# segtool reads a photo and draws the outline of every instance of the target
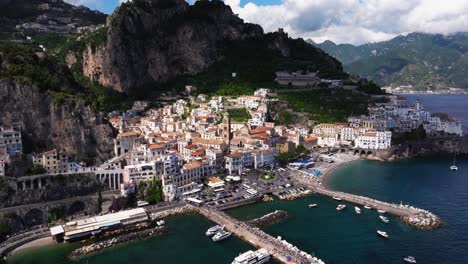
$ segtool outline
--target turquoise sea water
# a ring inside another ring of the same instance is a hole
[[[219,243],[212,243],[211,238],[205,237],[205,231],[214,224],[203,217],[195,214],[193,215],[184,215],[172,217],[167,221],[169,228],[169,232],[163,235],[135,242],[103,251],[93,256],[77,261],[71,261],[67,257],[71,251],[79,246],[79,243],[71,244],[64,244],[32,250],[12,257],[8,262],[17,264],[21,263],[28,264],[62,264],[69,263],[92,264],[106,264],[149,263],[147,264],[162,263],[200,264],[205,263],[229,263],[240,253],[253,248],[250,245],[234,237],[232,237]]]
[[[267,204],[261,203],[231,210],[227,213],[241,219],[251,219],[280,208],[289,212],[290,218],[282,222],[266,227],[265,231],[275,236],[280,236],[309,253],[314,253],[328,263],[402,263],[403,256],[414,255],[419,263],[468,263],[468,167],[468,159],[462,157],[458,163],[460,170],[452,173],[448,168],[452,162],[450,157],[433,157],[392,163],[361,161],[352,163],[338,170],[330,178],[329,184],[332,189],[370,196],[387,201],[406,203],[431,210],[443,219],[444,225],[441,229],[430,231],[419,231],[404,224],[394,217],[390,217],[390,224],[381,223],[376,212],[362,209],[363,215],[355,215],[352,203],[343,212],[336,212],[335,207],[339,203],[331,199],[315,195],[295,201],[277,201]],[[79,263],[229,263],[238,253],[248,250],[250,246],[234,237],[219,244],[213,243],[203,233],[212,223],[196,214],[171,218],[168,222],[171,231],[166,235],[132,243],[128,245],[107,250],[102,253],[81,261]],[[33,251],[19,255],[13,258],[9,263],[70,263],[66,256],[75,245],[63,245]],[[386,230],[390,236],[390,240],[383,240],[376,235],[376,229]],[[308,209],[308,203],[318,203],[318,208]]]

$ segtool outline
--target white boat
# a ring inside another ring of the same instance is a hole
[[[452,166],[450,167],[451,171],[457,171],[458,169],[458,167],[456,165],[456,154],[454,154],[454,162]]]
[[[378,210],[378,213],[383,214],[387,213],[386,212],[385,210]]]
[[[355,206],[355,211],[357,214],[361,214],[361,209],[359,207]]]
[[[338,211],[340,211],[346,208],[346,205],[340,204],[339,204],[336,209]]]
[[[389,219],[387,217],[383,216],[379,216],[380,220],[385,223],[389,223]]]
[[[317,204],[309,204],[308,206],[309,208],[313,208],[317,207]]]
[[[155,223],[159,226],[161,226],[165,225],[165,221],[164,220],[160,220]]]
[[[410,263],[416,263],[416,259],[412,256],[409,256],[405,258],[404,257],[404,261]]]
[[[377,233],[378,235],[384,238],[388,239],[389,236],[388,235],[385,231],[382,231],[378,230]]]
[[[270,260],[271,256],[269,252],[266,249],[262,248],[260,250],[254,251],[250,250],[241,254],[237,257],[236,257],[232,263],[233,264],[261,264],[266,263]]]
[[[342,199],[338,197],[334,196],[334,197],[331,198],[338,201],[342,201]]]
[[[218,242],[224,240],[228,238],[233,234],[224,230],[221,230],[217,232],[212,238],[212,239],[214,242]]]
[[[365,204],[364,208],[369,210],[372,209],[370,206],[366,205]]]
[[[222,229],[222,226],[218,225],[216,225],[211,227],[206,231],[205,235],[206,233],[206,236],[212,236],[216,234],[216,233]]]

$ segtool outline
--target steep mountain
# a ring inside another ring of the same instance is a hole
[[[401,86],[408,85],[419,89],[429,87],[449,87],[468,88],[468,34],[460,33],[448,36],[418,33],[413,33],[406,36],[400,36],[388,41],[355,46],[347,44],[337,45],[330,41],[319,44],[313,44],[335,57],[343,63],[346,71],[354,74],[365,75],[385,86]]]
[[[216,89],[220,84],[232,81],[232,71],[237,73],[236,81],[260,83],[272,83],[275,71],[283,69],[298,69],[320,71],[321,76],[345,77],[340,63],[320,50],[309,45],[305,41],[292,39],[282,32],[265,34],[260,26],[246,23],[232,12],[231,8],[219,0],[207,1],[197,1],[194,5],[190,5],[183,0],[136,0],[121,5],[109,18],[106,28],[89,37],[92,41],[77,45],[70,49],[69,57],[82,68],[84,75],[106,86],[121,92],[132,93],[146,89],[153,90],[162,88],[158,84],[182,78],[207,89]],[[204,74],[202,78],[196,74]]]
[[[21,125],[25,153],[48,150],[55,148],[63,150],[76,161],[83,161],[91,164],[109,159],[113,152],[113,139],[115,132],[111,126],[105,119],[104,115],[96,111],[88,98],[92,93],[76,81],[68,69],[59,65],[39,52],[35,52],[27,45],[5,42],[0,42],[0,125]]]
[[[78,31],[83,27],[87,27],[106,23],[106,15],[100,12],[91,10],[83,6],[75,6],[67,3],[61,0],[0,0],[0,38],[10,38],[12,33],[20,31],[59,33],[74,33]]]

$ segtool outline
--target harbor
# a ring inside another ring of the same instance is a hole
[[[323,263],[323,262],[302,251],[295,246],[280,238],[275,238],[259,229],[251,226],[239,220],[235,219],[220,211],[208,208],[198,207],[197,210],[200,214],[229,230],[238,237],[258,248],[264,248],[277,260],[282,263],[294,263],[298,264],[319,263]]]

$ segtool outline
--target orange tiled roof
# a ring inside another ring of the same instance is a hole
[[[118,134],[118,137],[127,137],[134,136],[138,136],[138,133],[134,132],[135,131],[131,131],[129,132],[125,132]]]

